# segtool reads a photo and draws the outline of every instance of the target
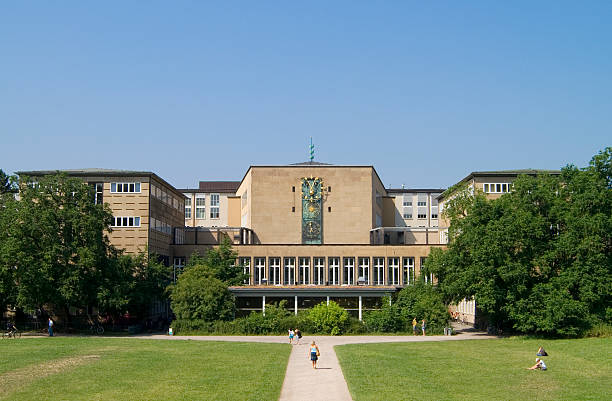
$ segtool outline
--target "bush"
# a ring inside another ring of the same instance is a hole
[[[420,322],[422,319],[426,319],[427,325],[427,331],[431,333],[442,333],[444,328],[448,326],[449,316],[448,311],[441,294],[437,287],[423,282],[418,282],[413,285],[407,287],[401,290],[398,295],[395,304],[401,311],[402,319],[404,326],[400,331],[407,331],[414,317]]]
[[[324,301],[309,311],[309,318],[313,326],[314,331],[318,333],[336,335],[342,334],[348,326],[349,318],[347,311],[342,308],[336,303],[330,300],[328,305]]]
[[[235,310],[235,302],[234,297],[229,291],[226,284],[211,275],[209,270],[206,266],[198,265],[187,269],[179,278],[176,284],[170,287],[172,306],[173,311],[179,319],[200,319],[211,322],[217,320],[229,320],[233,319]]]

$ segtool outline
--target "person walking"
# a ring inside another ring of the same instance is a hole
[[[417,320],[415,316],[412,322],[413,331],[413,335],[417,335]]]
[[[296,342],[298,346],[300,343],[300,339],[302,338],[302,334],[300,330],[297,328],[296,327],[295,332]]]
[[[317,360],[320,355],[320,351],[314,340],[313,340],[310,347],[310,359],[312,362],[313,369],[316,369]]]
[[[53,329],[54,323],[50,316],[48,320],[48,332],[50,337],[54,336],[53,335]]]
[[[288,334],[289,332],[289,343],[291,344],[293,343],[294,333],[293,329],[290,328]]]
[[[426,334],[426,320],[424,319],[423,318],[421,327],[422,331],[422,335],[425,336]]]

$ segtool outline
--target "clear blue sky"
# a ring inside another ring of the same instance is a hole
[[[237,1],[144,1],[92,2],[2,1],[0,9],[0,167],[6,171],[97,167],[154,171],[177,187],[196,187],[198,180],[240,180],[250,164],[285,164],[306,161],[310,135],[316,144],[316,160],[336,164],[374,165],[386,186],[441,187],[452,185],[472,171],[523,168],[558,168],[570,162],[583,167],[597,151],[612,144],[612,1],[379,1],[311,1],[305,2]]]

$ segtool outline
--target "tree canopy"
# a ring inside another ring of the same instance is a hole
[[[461,191],[450,201],[445,211],[451,222],[448,250],[432,249],[425,272],[434,272],[447,302],[475,297],[479,309],[493,325],[510,327],[521,332],[567,335],[575,335],[595,324],[612,322],[611,292],[612,286],[612,187],[611,183],[612,159],[612,148],[606,148],[592,159],[588,167],[581,169],[571,165],[564,167],[560,175],[520,176],[514,181],[512,192],[490,201],[481,193],[472,194],[465,190]]]

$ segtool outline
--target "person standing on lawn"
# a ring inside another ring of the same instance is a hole
[[[422,329],[422,335],[425,336],[426,334],[426,320],[424,319],[423,318],[421,327]]]
[[[417,320],[415,316],[412,322],[413,331],[413,335],[417,335]]]
[[[48,332],[50,337],[54,336],[53,335],[53,329],[54,323],[50,316],[48,320]]]

